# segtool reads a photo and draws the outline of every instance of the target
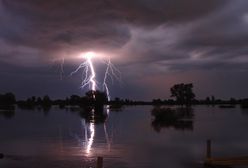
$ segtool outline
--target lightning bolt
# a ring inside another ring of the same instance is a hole
[[[86,61],[80,64],[78,68],[70,74],[72,75],[76,73],[81,69],[84,69],[82,79],[81,88],[83,88],[87,86],[89,86],[90,89],[94,91],[96,91],[96,81],[95,77],[96,77],[95,69],[93,64],[92,59],[94,57],[94,53],[90,52],[89,52],[85,54],[84,53],[83,57]]]
[[[83,53],[82,57],[85,61],[80,64],[75,71],[71,72],[71,76],[76,73],[82,69],[83,69],[81,87],[82,89],[86,87],[87,86],[89,86],[89,89],[96,91],[98,81],[97,83],[96,78],[96,73],[95,68],[93,62],[93,58],[97,56],[96,55],[94,52],[88,52],[84,54]],[[121,82],[121,77],[120,79],[121,74],[119,70],[111,63],[110,57],[109,56],[107,60],[104,60],[104,64],[106,64],[106,69],[104,74],[104,78],[102,84],[103,91],[105,91],[106,92],[108,101],[110,101],[111,98],[109,89],[108,84],[108,79],[110,78],[113,84],[114,80],[114,78]]]
[[[104,76],[103,85],[103,90],[106,91],[107,97],[108,97],[108,101],[110,101],[111,98],[107,82],[109,76],[111,79],[112,83],[114,82],[114,78],[117,79],[120,83],[121,81],[121,77],[120,79],[121,74],[119,70],[112,64],[110,58],[108,58],[108,59],[105,63],[107,66]]]
[[[60,70],[60,80],[64,79],[63,78],[64,72],[64,62],[65,62],[64,58],[61,59]]]
[[[87,62],[90,68],[91,74],[89,80],[91,84],[91,90],[95,91],[96,89],[96,84],[95,77],[96,75],[94,67],[90,56],[88,59],[87,57]]]
[[[110,63],[109,65],[110,61],[110,59],[107,64],[107,68],[104,75],[103,88],[106,92],[108,100],[109,102],[111,98],[110,97],[109,89],[107,83],[107,79],[109,72],[110,65],[109,67]]]

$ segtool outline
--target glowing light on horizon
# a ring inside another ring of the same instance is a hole
[[[91,52],[87,52],[85,53],[80,55],[81,57],[87,59],[91,59],[95,57],[96,57],[96,53],[89,51]]]

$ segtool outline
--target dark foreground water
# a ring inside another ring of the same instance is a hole
[[[51,108],[50,111],[37,110],[23,110],[16,108],[15,112],[0,111],[0,153],[4,153],[4,159],[0,159],[0,168],[84,168],[95,167],[96,156],[100,156],[104,157],[104,168],[186,168],[203,167],[203,162],[206,151],[206,139],[212,139],[212,152],[213,156],[239,156],[248,155],[248,111],[242,110],[238,107],[230,109],[222,109],[218,107],[197,106],[190,109],[180,109],[173,107],[176,111],[162,119],[154,117],[151,112],[159,109],[152,106],[133,106],[131,107],[125,107],[120,111],[110,111],[108,116],[94,117],[86,115],[79,110],[74,108],[70,109],[60,109],[56,107]]]

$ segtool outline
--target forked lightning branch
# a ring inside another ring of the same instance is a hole
[[[90,90],[95,91],[100,87],[96,84],[100,83],[96,80],[96,68],[94,65],[94,64],[93,60],[98,58],[98,54],[94,52],[81,53],[80,58],[84,60],[83,61],[77,68],[76,70],[71,73],[71,75],[72,75],[82,70],[82,77],[81,88],[89,87]],[[103,91],[105,91],[107,95],[108,100],[110,100],[110,95],[109,88],[107,83],[108,77],[112,80],[113,83],[114,78],[119,79],[120,72],[117,70],[111,62],[110,58],[108,56],[107,61],[105,58],[104,63],[105,65],[106,63],[106,69],[104,75],[103,81],[101,85],[102,85]]]

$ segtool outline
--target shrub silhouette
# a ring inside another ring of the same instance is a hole
[[[170,108],[165,108],[157,106],[158,107],[153,108],[151,112],[152,116],[154,117],[152,122],[151,124],[155,131],[160,132],[160,131],[163,127],[168,128],[172,128],[170,127],[180,130],[192,130],[193,128],[193,112],[191,108],[178,108],[174,109]]]

